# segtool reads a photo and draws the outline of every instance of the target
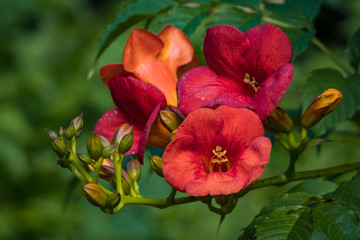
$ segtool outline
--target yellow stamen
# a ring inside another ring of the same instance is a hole
[[[216,164],[219,164],[219,172],[222,172],[222,170],[221,166],[224,162],[227,168],[227,171],[231,170],[230,169],[230,164],[228,159],[225,155],[227,150],[221,151],[223,149],[219,146],[216,146],[215,150],[212,150],[214,154],[215,155],[211,158],[210,163],[209,171],[212,172],[213,172],[215,163]]]
[[[259,88],[260,88],[260,85],[257,81],[256,83],[255,77],[252,77],[250,80],[250,76],[247,72],[244,77],[244,83],[249,84],[251,86],[255,93],[256,93]]]

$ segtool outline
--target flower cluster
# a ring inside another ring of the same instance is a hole
[[[260,176],[270,156],[271,146],[270,140],[264,136],[264,128],[262,123],[273,111],[277,106],[292,78],[294,69],[291,63],[292,49],[289,39],[280,29],[270,24],[251,28],[245,33],[226,25],[215,26],[208,29],[204,42],[204,56],[209,66],[197,66],[197,58],[193,54],[193,48],[185,34],[175,27],[168,25],[157,35],[141,29],[133,30],[125,46],[122,63],[107,65],[101,68],[100,75],[105,85],[110,89],[116,108],[105,113],[99,120],[93,133],[111,140],[116,129],[125,123],[132,125],[134,133],[134,144],[126,154],[137,153],[141,163],[146,145],[165,149],[161,165],[161,173],[169,184],[177,190],[185,192],[192,196],[225,195],[238,192]],[[165,114],[158,114],[163,110],[168,111],[176,117],[180,125],[177,129],[167,127]],[[152,162],[157,157],[151,157]]]

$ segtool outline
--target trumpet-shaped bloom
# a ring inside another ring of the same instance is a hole
[[[225,105],[237,107],[246,107],[255,111],[263,121],[267,117],[268,117],[278,104],[284,93],[291,81],[294,69],[290,63],[292,56],[292,49],[290,41],[284,33],[278,28],[271,24],[267,24],[263,26],[257,26],[248,30],[245,34],[233,27],[222,25],[215,26],[208,29],[204,42],[204,55],[209,67],[200,67],[190,70],[181,77],[177,85],[179,101],[179,109],[186,115],[195,110],[203,106],[212,107],[220,105]]]
[[[178,129],[176,133],[175,138],[167,147],[163,156],[163,173],[166,180],[170,185],[179,191],[185,192],[193,196],[198,196],[228,194],[237,192],[244,188],[261,175],[270,156],[271,146],[270,140],[264,136],[264,129],[261,121],[257,114],[250,110],[245,108],[237,108],[225,106],[221,106],[214,110],[209,108],[203,108],[190,113]]]
[[[189,66],[196,64],[196,58],[194,58],[192,45],[186,35],[178,29],[172,26],[168,25],[157,35],[142,29],[134,29],[128,39],[125,46],[123,54],[123,64],[110,64],[105,66],[100,69],[100,76],[106,86],[110,89],[112,97],[117,108],[115,108],[107,112],[100,118],[95,127],[95,134],[102,135],[110,140],[116,129],[124,123],[128,123],[134,127],[134,143],[129,153],[139,153],[139,159],[142,159],[144,149],[146,144],[161,148],[164,148],[170,139],[170,132],[164,127],[160,123],[157,119],[157,114],[160,109],[165,109],[166,105],[177,106],[176,86],[178,69],[185,69]]]

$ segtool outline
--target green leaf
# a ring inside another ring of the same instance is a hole
[[[204,19],[203,22],[205,25],[205,27],[210,27],[215,25],[224,24],[232,26],[238,28],[244,32],[250,28],[260,24],[261,13],[248,13],[241,9],[235,7],[235,6],[227,4],[221,4],[216,7],[213,11],[212,15],[209,16]]]
[[[306,81],[304,87],[304,94],[302,95],[303,107],[303,113],[309,105],[316,97],[329,88],[335,88],[341,91],[343,97],[338,107],[332,112],[319,122],[313,129],[316,135],[320,134],[339,123],[353,116],[360,107],[360,75],[354,75],[347,79],[338,71],[330,68],[324,69],[318,69],[312,72]]]
[[[234,4],[238,4],[243,6],[252,8],[259,11],[260,7],[261,0],[221,0],[221,2],[225,2]]]
[[[206,15],[208,7],[203,5],[197,5],[192,7],[186,6],[180,6],[175,7],[164,13],[159,15],[152,20],[151,21],[147,29],[152,32],[159,32],[165,25],[169,24],[174,26],[185,32],[188,36],[192,34],[197,26],[199,25],[201,21]]]
[[[307,32],[296,28],[281,28],[288,37],[292,45],[293,50],[293,54],[292,61],[298,56],[302,54],[306,49],[311,41],[311,40],[315,34],[315,31],[313,30]]]
[[[358,28],[357,31],[352,34],[348,40],[347,45],[346,51],[348,59],[350,60],[351,65],[355,70],[358,74],[360,70],[360,28]]]
[[[257,240],[282,240],[286,239],[291,240],[307,240],[311,239],[312,233],[314,228],[313,223],[313,218],[308,209],[303,209],[300,207],[290,206],[278,208],[273,211],[258,225],[257,230]]]
[[[337,184],[333,183],[333,182],[320,179],[310,179],[312,180],[307,180],[293,187],[287,191],[289,193],[300,192],[317,195],[323,195],[332,192],[337,188]]]
[[[265,3],[265,8],[264,15],[281,23],[288,25],[299,28],[305,28],[309,30],[313,29],[313,22],[318,13],[323,0],[288,0],[283,4],[279,4]]]
[[[128,29],[132,26],[140,22],[151,18],[157,15],[163,10],[175,5],[176,3],[171,0],[164,0],[160,1],[154,0],[138,0],[128,5],[124,12],[120,13],[116,18],[114,22],[108,26],[105,32],[100,39],[98,47],[98,52],[95,59],[94,63],[90,70],[88,76],[89,80],[92,76],[98,60],[107,47],[118,37]]]
[[[344,206],[339,204],[329,203],[322,203],[313,208],[312,211],[315,221],[315,225],[318,230],[322,232],[331,240],[352,240],[359,239],[360,233],[360,225],[358,219],[353,211]]]
[[[333,194],[333,197],[337,200],[345,203],[358,210],[360,210],[360,175],[358,175],[349,181],[342,183],[338,188]]]

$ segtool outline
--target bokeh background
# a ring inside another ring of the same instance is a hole
[[[142,206],[127,206],[117,215],[107,215],[91,205],[81,196],[80,183],[74,180],[70,172],[56,164],[57,157],[52,151],[49,139],[43,128],[57,130],[59,126],[67,127],[72,118],[84,112],[84,132],[79,143],[80,151],[85,152],[85,141],[90,136],[97,119],[107,110],[114,107],[109,91],[101,82],[98,72],[99,66],[110,63],[121,62],[121,53],[127,36],[118,39],[111,45],[102,57],[91,81],[86,81],[86,77],[97,51],[96,45],[107,24],[111,23],[127,1],[105,0],[64,0],[60,1],[50,0],[0,0],[0,190],[0,239],[186,239],[236,239],[240,234],[241,229],[246,226],[265,203],[275,198],[290,186],[278,187],[271,187],[251,192],[239,201],[233,213],[227,216],[218,230],[220,217],[208,211],[207,207],[200,203],[193,203],[161,210]],[[347,38],[360,26],[360,0],[326,0],[316,21],[317,37],[325,43],[340,59],[345,59],[344,50]],[[310,150],[301,157],[296,167],[301,170],[311,169],[355,161],[360,158],[359,125],[352,120],[339,125],[329,137],[335,141],[324,144],[321,149]],[[314,46],[310,46],[305,53],[295,60],[295,77],[280,105],[287,109],[295,118],[300,110],[302,89],[302,84],[312,70],[323,67],[336,67],[327,57]],[[140,184],[144,196],[159,197],[166,196],[171,189],[165,182],[150,171],[149,164],[145,163]],[[287,164],[288,154],[275,143],[270,161],[263,176],[269,176],[285,171]],[[326,239],[321,235],[316,239]]]

